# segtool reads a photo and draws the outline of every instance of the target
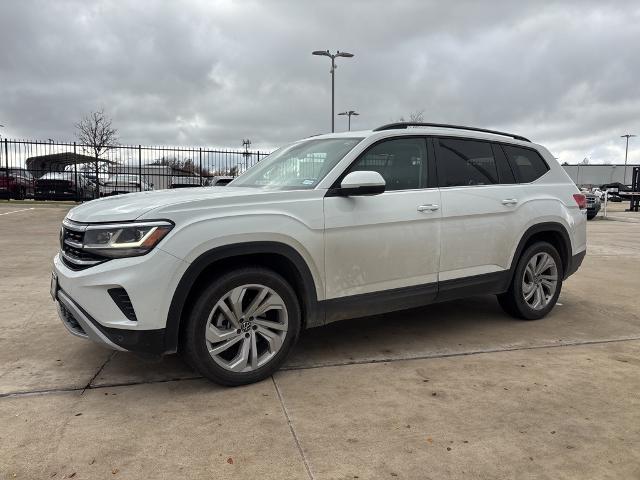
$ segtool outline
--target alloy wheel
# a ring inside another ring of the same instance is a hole
[[[556,292],[558,281],[558,269],[554,258],[549,254],[545,252],[541,252],[532,256],[525,268],[522,281],[522,291],[524,299],[528,306],[535,310],[540,310],[546,307],[550,303]]]
[[[284,301],[274,290],[266,286],[257,284],[246,284],[234,288],[221,297],[210,313],[206,324],[205,339],[208,352],[216,363],[227,370],[235,372],[249,372],[260,368],[271,360],[281,348],[288,330],[288,312]]]

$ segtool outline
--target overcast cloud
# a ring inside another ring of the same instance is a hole
[[[74,140],[74,124],[84,114],[102,105],[113,119],[123,144],[148,144],[240,147],[242,138],[251,138],[255,147],[269,149],[282,143],[330,130],[330,91],[329,58],[311,56],[313,49],[345,50],[355,54],[354,59],[340,59],[336,75],[336,110],[354,109],[362,114],[352,121],[352,129],[372,128],[423,109],[426,121],[466,124],[517,132],[547,146],[560,160],[575,163],[586,157],[595,163],[624,161],[623,133],[640,133],[640,2],[577,1],[573,2],[475,1],[261,1],[47,1],[5,0],[0,15],[0,121],[3,137]],[[640,138],[631,140],[629,163],[640,163]],[[346,129],[346,118],[336,117],[336,130]]]

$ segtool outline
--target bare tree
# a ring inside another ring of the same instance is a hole
[[[399,119],[400,122],[406,122],[406,121],[414,123],[419,123],[424,121],[424,110],[421,110],[409,113],[409,120],[406,120],[404,116],[401,116]]]
[[[111,119],[106,116],[102,107],[100,109],[85,116],[75,125],[77,130],[77,137],[83,149],[91,151],[96,159],[95,165],[96,181],[96,193],[99,197],[99,159],[103,155],[110,149],[118,144],[118,131],[112,125]]]

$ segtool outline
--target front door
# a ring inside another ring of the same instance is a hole
[[[363,302],[363,312],[388,311],[410,307],[433,300],[437,291],[440,241],[440,193],[437,187],[429,188],[427,144],[425,137],[401,137],[377,142],[361,155],[344,174],[358,170],[371,170],[379,172],[386,181],[386,191],[380,195],[343,197],[329,196],[324,199],[325,221],[325,251],[326,295],[327,301],[337,300],[343,311],[334,313],[341,317],[358,316],[358,303]],[[327,311],[328,320],[336,319]]]

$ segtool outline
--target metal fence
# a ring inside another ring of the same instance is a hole
[[[40,200],[59,200],[63,199],[81,201],[116,194],[140,191],[176,188],[221,185],[226,183],[265,157],[269,152],[250,150],[216,149],[195,147],[131,146],[118,145],[99,152],[98,157],[90,146],[73,143],[66,143],[1,139],[0,144],[0,197],[15,199],[34,198]]]

